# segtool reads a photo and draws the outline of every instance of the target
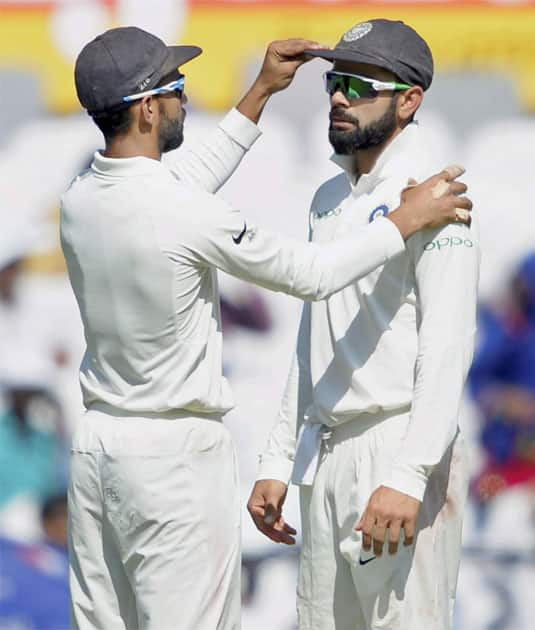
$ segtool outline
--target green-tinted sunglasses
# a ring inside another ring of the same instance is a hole
[[[413,87],[407,84],[394,82],[385,82],[358,75],[351,74],[332,71],[324,72],[325,89],[331,97],[338,89],[341,89],[344,95],[349,99],[370,98],[376,97],[380,91],[393,90],[395,91],[408,89]]]

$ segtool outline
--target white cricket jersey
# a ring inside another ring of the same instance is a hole
[[[97,151],[90,169],[73,182],[61,201],[61,238],[70,278],[83,320],[87,349],[81,367],[81,384],[86,408],[96,403],[127,412],[156,413],[177,410],[201,413],[223,413],[233,406],[230,388],[222,373],[222,335],[217,286],[216,267],[238,277],[278,291],[311,300],[322,299],[356,280],[404,249],[404,243],[394,223],[385,219],[336,243],[320,246],[291,240],[251,225],[247,217],[212,194],[227,180],[259,134],[257,126],[233,109],[220,125],[213,138],[185,156],[170,153],[163,162],[143,157],[110,160]]]
[[[258,478],[272,478],[288,482],[294,468],[297,435],[300,430],[299,451],[295,467],[298,479],[317,455],[321,424],[332,427],[357,418],[358,414],[411,409],[411,419],[388,478],[384,484],[421,499],[428,476],[445,452],[457,432],[458,412],[464,383],[472,358],[476,325],[476,304],[480,254],[476,212],[471,227],[454,223],[439,230],[420,232],[408,239],[405,250],[386,264],[322,302],[304,305],[296,350],[278,420],[262,456]],[[335,161],[347,171],[321,185],[313,200],[310,215],[312,241],[317,243],[334,242],[349,232],[363,230],[399,205],[401,191],[411,176],[421,181],[433,173],[432,166],[420,140],[418,124],[412,123],[386,147],[370,174],[361,175],[355,183],[350,159],[336,156]]]

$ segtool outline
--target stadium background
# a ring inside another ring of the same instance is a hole
[[[506,299],[510,276],[521,257],[535,250],[535,223],[532,218],[535,190],[535,2],[435,1],[362,2],[343,0],[70,0],[46,1],[0,0],[0,261],[15,253],[25,258],[16,326],[0,312],[0,385],[31,384],[56,395],[61,407],[63,443],[67,443],[81,409],[76,370],[83,348],[82,334],[59,248],[57,232],[59,195],[102,144],[97,130],[77,104],[72,77],[74,58],[85,42],[104,29],[133,23],[160,35],[165,41],[199,44],[205,53],[186,67],[188,99],[185,148],[207,134],[228,108],[235,104],[257,71],[268,41],[301,35],[333,46],[344,31],[357,22],[374,17],[401,19],[415,27],[429,42],[436,61],[436,77],[418,117],[439,162],[459,161],[466,166],[471,196],[481,216],[483,251],[480,300],[499,304]],[[317,185],[334,171],[326,136],[328,101],[322,90],[321,74],[329,65],[319,60],[303,66],[290,90],[271,99],[260,125],[265,133],[221,194],[259,223],[305,239],[307,206]],[[256,457],[275,418],[294,342],[300,304],[294,299],[257,290],[225,277],[221,282],[225,305],[225,367],[239,404],[227,419],[239,446],[244,504],[254,477]],[[475,499],[470,501],[465,528],[465,553],[460,577],[456,624],[457,630],[524,630],[533,627],[535,604],[531,591],[535,580],[535,506],[532,494],[525,489],[503,492],[493,502],[483,522]],[[295,554],[261,539],[244,512],[244,630],[289,629],[294,627]],[[0,533],[27,543],[40,539],[37,499],[23,493],[0,505]],[[479,442],[480,416],[467,396],[460,419],[470,442],[474,476],[480,470],[484,457]],[[37,627],[18,625],[2,616],[2,592],[0,588],[0,629]],[[290,494],[287,520],[298,523],[295,494]],[[58,464],[59,485],[66,477],[64,460]]]

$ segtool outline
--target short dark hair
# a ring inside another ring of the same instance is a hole
[[[114,111],[112,110],[100,113],[92,116],[94,122],[103,134],[105,139],[108,141],[112,140],[118,136],[123,135],[129,130],[132,122],[131,108],[128,106]]]

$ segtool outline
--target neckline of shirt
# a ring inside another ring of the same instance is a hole
[[[161,161],[142,156],[138,156],[127,158],[110,158],[103,155],[100,151],[95,151],[91,169],[98,174],[117,177],[126,176],[150,175],[161,171],[162,167]]]

